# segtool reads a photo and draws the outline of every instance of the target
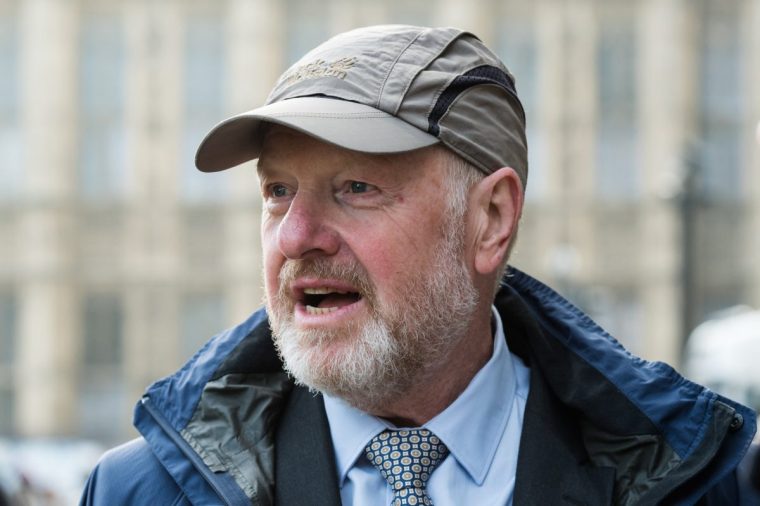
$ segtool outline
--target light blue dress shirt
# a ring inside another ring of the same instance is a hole
[[[529,390],[529,370],[522,361],[508,350],[501,320],[496,309],[492,308],[496,329],[492,356],[457,399],[443,411],[424,425],[441,439],[450,450],[450,454],[432,474],[428,484],[427,491],[435,506],[460,506],[464,504],[476,504],[485,506],[512,505],[519,444],[525,406]],[[364,456],[364,448],[370,439],[387,428],[396,429],[391,423],[353,408],[338,398],[325,396],[325,406],[331,432],[336,461],[342,504],[346,506],[388,506],[393,498],[393,492],[379,472]]]

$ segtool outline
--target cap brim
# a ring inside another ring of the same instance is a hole
[[[404,152],[429,146],[440,142],[437,138],[387,113],[363,104],[325,97],[298,97],[270,104],[233,117],[220,123],[209,132],[199,146],[195,160],[197,168],[205,172],[221,171],[259,157],[262,143],[262,123],[280,124],[347,149],[370,153],[391,153]]]

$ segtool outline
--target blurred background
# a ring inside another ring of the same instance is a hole
[[[84,477],[102,449],[137,436],[130,423],[132,407],[150,382],[177,369],[209,336],[246,318],[261,302],[258,186],[252,163],[218,174],[200,174],[193,166],[194,151],[209,128],[228,115],[260,106],[278,75],[309,49],[333,34],[362,25],[382,23],[453,25],[472,30],[498,53],[513,73],[527,113],[530,166],[526,211],[513,264],[556,287],[594,317],[636,355],[668,362],[714,388],[760,408],[760,316],[760,234],[760,0],[352,0],[0,0],[0,471],[5,457],[16,471],[0,481],[14,495],[34,489],[36,504],[65,504],[75,501]],[[41,471],[44,459],[64,462],[55,481]]]

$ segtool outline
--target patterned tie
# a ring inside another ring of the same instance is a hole
[[[380,472],[392,488],[395,496],[391,506],[411,506],[424,505],[429,506],[433,504],[426,492],[427,481],[434,470],[448,455],[448,449],[436,436],[426,429],[385,431],[372,438],[365,449],[365,455]]]

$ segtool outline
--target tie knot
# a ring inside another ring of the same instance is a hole
[[[365,449],[365,454],[368,459],[380,472],[392,488],[395,496],[394,503],[400,505],[432,504],[425,491],[428,480],[433,471],[445,458],[448,454],[448,450],[438,437],[426,429],[385,431],[372,438]]]

